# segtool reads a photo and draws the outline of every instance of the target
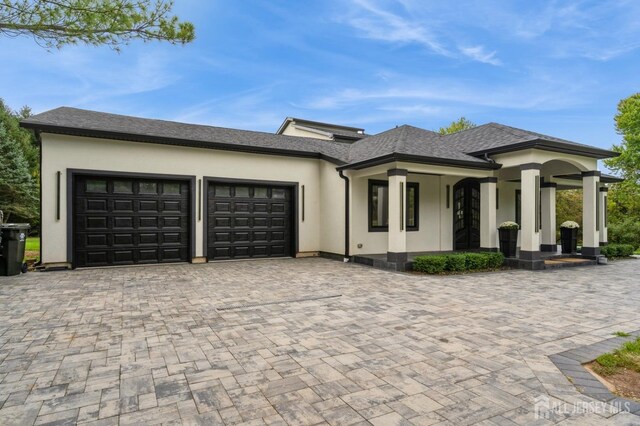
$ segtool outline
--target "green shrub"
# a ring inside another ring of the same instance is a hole
[[[433,255],[419,256],[414,259],[413,266],[414,271],[436,274],[444,272],[454,272],[473,271],[491,269],[498,269],[503,265],[504,259],[504,255],[499,252],[479,252],[475,253],[460,253],[441,255]]]
[[[487,260],[487,265],[486,267],[490,269],[497,269],[502,267],[504,263],[505,258],[502,252],[488,252],[486,253],[482,253],[486,256]]]
[[[446,257],[441,255],[432,255],[428,256],[419,256],[414,259],[413,266],[413,271],[423,272],[433,274],[441,273],[444,272],[447,261]]]
[[[621,257],[626,257],[631,256],[634,252],[634,246],[630,244],[610,244],[601,248],[601,254],[605,256],[610,258]]]
[[[446,256],[446,265],[445,270],[453,272],[461,272],[466,270],[466,254],[451,254]]]
[[[466,253],[466,269],[470,270],[487,269],[488,256],[483,253]]]
[[[630,244],[636,248],[640,247],[640,221],[639,221],[633,217],[629,217],[618,222],[610,222],[608,225],[608,239],[610,243],[617,244]]]

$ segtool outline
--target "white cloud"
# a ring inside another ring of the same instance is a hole
[[[374,0],[353,0],[353,9],[346,19],[347,23],[358,31],[362,37],[389,43],[406,44],[416,44],[422,46],[432,53],[446,57],[453,58],[465,57],[481,63],[493,65],[501,65],[501,61],[496,57],[497,51],[486,52],[484,46],[472,46],[456,48],[457,43],[454,32],[447,30],[443,22],[432,17],[425,17],[425,10],[420,13],[415,13],[417,6],[406,2],[402,4],[402,10],[392,11],[388,4]],[[425,5],[424,9],[429,9]]]
[[[488,52],[485,49],[483,45],[476,45],[478,46],[459,47],[460,52],[466,56],[476,61],[493,65],[497,66],[502,65],[502,62],[496,58],[496,51]]]

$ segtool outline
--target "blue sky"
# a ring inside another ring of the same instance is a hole
[[[177,1],[175,13],[196,25],[197,41],[182,47],[161,43],[132,43],[119,54],[107,48],[76,46],[48,52],[28,38],[0,38],[0,95],[13,109],[28,104],[36,113],[63,105],[116,113],[274,132],[287,115],[362,127],[373,134],[404,123],[434,130],[463,115],[478,124],[494,121],[606,148],[619,141],[612,123],[618,101],[640,90],[640,3],[636,1],[515,1],[499,0],[446,2],[417,0],[289,1],[189,1]]]

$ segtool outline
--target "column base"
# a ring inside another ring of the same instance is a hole
[[[518,259],[518,268],[520,269],[531,270],[541,270],[545,269],[545,264],[543,260],[528,260]]]
[[[557,250],[557,244],[541,244],[540,249],[541,252],[556,252]]]
[[[581,252],[582,256],[590,257],[594,257],[597,258],[600,254],[600,247],[582,247],[582,251]]]
[[[518,269],[535,270],[541,270],[545,268],[544,262],[541,258],[541,251],[526,251],[520,250],[518,260]]]
[[[387,261],[389,262],[398,263],[403,262],[407,262],[408,257],[408,253],[406,252],[387,252]]]
[[[519,254],[519,258],[520,260],[533,261],[540,260],[541,258],[541,252],[539,251],[526,251],[520,250]]]

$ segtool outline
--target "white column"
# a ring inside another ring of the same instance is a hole
[[[544,182],[541,186],[541,251],[546,252],[556,252],[557,248],[556,221],[556,190],[557,184],[552,182]]]
[[[401,263],[407,261],[406,236],[406,182],[407,170],[401,169],[392,169],[388,170],[389,200],[388,204],[389,208],[388,250],[387,257],[389,262]]]
[[[537,163],[521,164],[521,244],[519,258],[521,264],[523,268],[532,269],[540,269],[544,267],[544,263],[540,257],[540,218],[539,214],[540,208],[540,173],[541,165]]]
[[[600,254],[599,241],[600,237],[597,228],[597,199],[599,196],[599,187],[600,171],[588,171],[582,173],[583,193],[583,219],[582,230],[583,236],[582,255],[587,256],[596,256]]]
[[[608,244],[607,214],[608,188],[601,186],[599,192],[600,201],[599,204],[599,238],[600,246]]]
[[[497,248],[496,242],[497,240],[497,220],[496,197],[497,177],[488,177],[480,180],[480,248],[495,251]]]

